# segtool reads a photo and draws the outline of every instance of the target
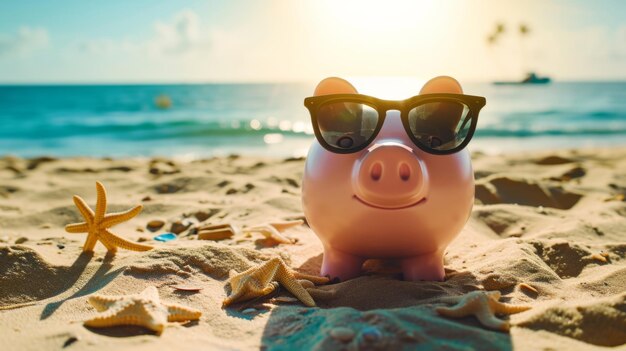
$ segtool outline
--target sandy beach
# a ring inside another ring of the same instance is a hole
[[[221,308],[227,294],[226,279],[231,268],[239,272],[278,256],[298,272],[318,274],[322,255],[322,246],[306,223],[284,232],[295,244],[278,244],[259,235],[239,235],[220,241],[198,240],[195,228],[202,224],[230,224],[246,226],[304,218],[300,201],[300,189],[304,160],[236,156],[190,161],[166,159],[25,158],[5,157],[0,160],[0,342],[2,350],[144,350],[253,349],[300,350],[360,349],[533,350],[585,350],[603,347],[624,347],[626,336],[626,148],[524,153],[502,156],[473,153],[477,198],[469,222],[446,252],[446,282],[404,282],[393,261],[367,260],[364,277],[318,287],[312,295],[318,307],[305,307],[283,288],[263,298]],[[140,327],[86,328],[82,323],[98,313],[87,301],[90,294],[119,295],[139,293],[149,286],[156,286],[161,299],[202,310],[200,321],[169,325],[160,336]],[[153,245],[154,250],[142,252],[120,250],[114,257],[105,256],[106,250],[99,242],[94,255],[81,254],[86,234],[66,234],[63,226],[83,220],[71,199],[78,194],[93,208],[96,201],[95,181],[107,185],[109,212],[124,211],[139,203],[145,207],[139,216],[114,228],[115,233],[134,242]],[[499,290],[507,303],[533,306],[531,310],[510,316],[511,332],[492,331],[481,326],[474,317],[447,319],[434,312],[441,297],[462,294],[477,290]],[[176,241],[155,242],[155,235],[176,231]],[[180,283],[202,287],[197,293],[174,289]],[[147,228],[148,221],[163,220],[162,229]]]

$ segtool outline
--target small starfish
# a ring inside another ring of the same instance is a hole
[[[85,326],[98,328],[122,325],[133,325],[142,326],[161,334],[167,322],[182,322],[199,319],[201,315],[201,311],[176,304],[165,303],[160,300],[158,293],[157,288],[153,286],[149,286],[139,294],[118,296],[93,295],[89,297],[89,303],[100,312],[105,312],[91,319],[84,322]]]
[[[253,233],[260,233],[265,236],[266,239],[270,239],[275,241],[279,243],[289,244],[293,244],[295,241],[289,238],[280,233],[282,232],[296,226],[302,225],[305,222],[302,220],[295,220],[291,221],[279,222],[272,223],[268,223],[248,228],[243,228],[244,234]]]
[[[452,307],[437,307],[436,311],[441,315],[454,318],[459,318],[474,315],[482,325],[488,328],[504,331],[508,331],[510,326],[509,322],[497,318],[494,314],[513,314],[525,311],[531,308],[530,306],[516,306],[499,302],[501,295],[500,291],[492,291],[488,292],[482,291],[473,291],[461,296],[455,296],[445,297],[439,300],[445,303],[455,303],[456,305]]]
[[[139,205],[125,212],[106,214],[107,201],[105,188],[100,182],[96,182],[97,196],[97,201],[95,214],[82,198],[76,195],[73,198],[75,204],[86,221],[86,222],[70,224],[64,228],[69,233],[89,233],[83,247],[83,252],[93,252],[96,243],[99,239],[107,249],[108,252],[115,253],[118,247],[129,250],[136,251],[146,251],[152,249],[152,246],[134,243],[117,236],[108,230],[108,228],[131,219],[141,212],[143,206]]]
[[[320,284],[327,283],[329,278],[310,275],[297,272],[288,267],[281,259],[276,257],[258,266],[253,267],[241,273],[231,270],[229,274],[228,284],[231,286],[231,293],[223,302],[223,306],[227,306],[234,302],[248,300],[269,294],[276,289],[279,283],[282,285],[296,297],[307,306],[312,307],[316,305],[313,299],[303,286],[303,284],[309,286],[315,283]]]

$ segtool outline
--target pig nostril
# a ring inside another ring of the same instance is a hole
[[[408,181],[411,175],[411,171],[409,166],[405,163],[401,163],[399,169],[399,174],[400,178],[404,181]]]
[[[371,178],[375,181],[377,181],[381,178],[383,169],[382,168],[382,164],[379,162],[377,162],[373,164],[370,170],[370,174]]]

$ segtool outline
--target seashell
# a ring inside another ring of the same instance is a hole
[[[239,227],[236,226],[230,223],[223,223],[221,224],[214,224],[202,225],[198,227],[198,231],[208,231],[220,229],[229,228],[236,234],[239,234]]]
[[[604,263],[608,262],[607,261],[608,254],[603,254],[595,253],[588,256],[587,256],[588,258],[594,260]]]
[[[270,223],[270,225],[276,229],[281,232],[291,228],[294,227],[304,224],[304,220],[298,219],[296,220],[286,221],[282,222],[278,222]]]
[[[329,333],[332,338],[341,342],[347,343],[354,339],[355,333],[352,329],[344,327],[337,327],[332,329],[331,329],[330,333]]]
[[[174,289],[184,291],[193,292],[197,292],[203,289],[203,288],[197,285],[178,285],[173,287]]]
[[[521,289],[534,294],[539,294],[538,290],[534,287],[526,283],[520,283],[519,285],[520,289]]]

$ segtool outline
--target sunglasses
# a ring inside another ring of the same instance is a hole
[[[401,101],[392,101],[359,94],[335,94],[310,97],[305,98],[304,105],[310,112],[315,135],[319,143],[330,152],[344,154],[358,152],[366,147],[375,139],[382,127],[388,110],[400,110],[402,123],[408,135],[418,148],[431,154],[442,155],[455,153],[463,149],[470,141],[474,133],[479,112],[487,100],[483,97],[460,94],[436,93],[415,96]]]

